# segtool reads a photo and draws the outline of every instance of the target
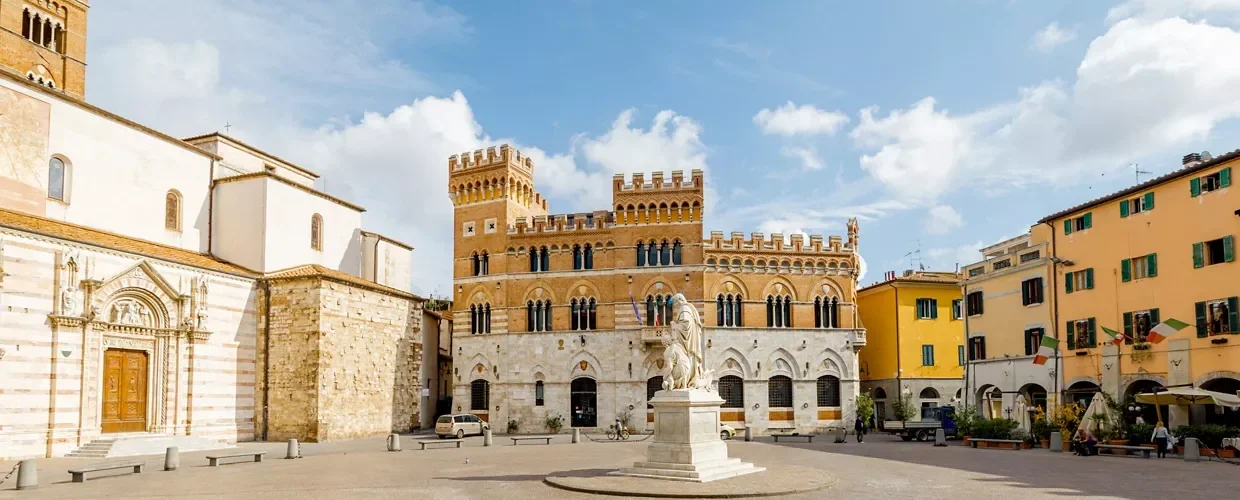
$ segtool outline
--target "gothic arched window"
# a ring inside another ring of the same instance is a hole
[[[165,228],[168,230],[177,231],[181,231],[181,195],[175,190],[171,190],[167,192],[165,200]]]
[[[311,249],[318,251],[322,251],[323,247],[322,238],[323,220],[320,214],[314,214],[312,217],[310,234],[311,242]]]
[[[638,242],[636,246],[636,264],[638,267],[645,266],[646,258],[644,243]]]
[[[583,249],[583,269],[590,270],[594,268],[594,263],[593,252],[594,248],[591,244],[586,244]]]
[[[682,246],[680,241],[676,240],[672,246],[672,265],[682,265]]]
[[[579,270],[584,269],[584,257],[581,246],[576,244],[572,246],[573,268],[575,270]]]

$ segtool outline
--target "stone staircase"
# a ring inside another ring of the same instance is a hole
[[[168,447],[176,446],[180,452],[188,452],[232,448],[233,445],[198,436],[180,436],[144,433],[129,433],[125,434],[109,434],[90,442],[65,456],[72,458],[106,458],[163,454]]]

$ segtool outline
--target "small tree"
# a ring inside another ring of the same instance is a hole
[[[898,419],[905,422],[913,418],[917,413],[917,409],[913,403],[911,394],[904,394],[892,403],[892,408]]]
[[[963,404],[956,405],[956,410],[954,416],[957,428],[957,434],[961,436],[971,436],[974,430],[976,424],[980,417],[976,406]]]
[[[509,434],[513,434],[517,433],[519,429],[519,425],[518,421],[514,419],[510,419],[507,424],[507,431]]]
[[[856,415],[861,417],[863,422],[867,425],[871,424],[875,411],[875,406],[874,401],[871,395],[867,393],[860,393],[855,399],[855,411]]]

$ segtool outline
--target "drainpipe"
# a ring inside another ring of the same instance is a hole
[[[214,203],[214,173],[216,160],[212,159],[210,166],[208,189],[208,242],[207,255],[213,255],[213,229]]]
[[[270,388],[269,373],[271,352],[270,323],[271,316],[270,311],[270,283],[265,280],[259,280],[259,286],[263,293],[264,309],[264,313],[263,317],[264,325],[263,388],[262,413],[263,422],[262,440],[266,442],[268,438],[269,422],[269,402]]]
[[[971,359],[971,348],[969,336],[969,316],[967,313],[967,302],[968,290],[967,285],[962,287],[962,298],[961,313],[964,320],[964,337],[965,359],[964,385],[963,404],[962,408],[968,406],[969,396],[971,391],[970,384],[970,374],[973,373],[970,368],[974,360]]]
[[[896,318],[895,319],[896,352],[897,370],[896,379],[897,383],[896,392],[897,397],[902,401],[902,395],[901,384],[902,380],[901,347],[899,329],[900,324],[899,319],[899,311],[898,288],[894,282],[889,285],[893,288],[894,293],[895,311]]]
[[[1050,233],[1052,237],[1051,246],[1051,250],[1048,257],[1051,261],[1051,271],[1052,293],[1049,294],[1053,301],[1052,312],[1052,319],[1053,323],[1052,328],[1055,340],[1060,340],[1059,329],[1059,320],[1058,281],[1057,264],[1053,259],[1058,259],[1057,252],[1057,235],[1055,231],[1055,226],[1049,222],[1044,222],[1050,229]],[[1055,360],[1055,375],[1052,381],[1059,399],[1059,404],[1063,404],[1064,396],[1059,386],[1059,382],[1063,377],[1061,366],[1060,348],[1057,348],[1054,354]]]

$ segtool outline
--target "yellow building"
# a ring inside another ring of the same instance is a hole
[[[909,395],[914,405],[924,408],[947,404],[962,396],[965,357],[963,339],[964,325],[959,274],[948,272],[908,271],[898,277],[891,273],[881,282],[857,291],[858,311],[868,339],[867,347],[859,353],[862,390],[871,392],[875,399],[877,420],[894,418],[891,406],[901,394]]]
[[[1034,240],[1048,242],[1055,265],[1051,286],[1055,290],[1063,374],[1068,398],[1078,398],[1100,389],[1121,397],[1163,386],[1191,386],[1233,394],[1240,388],[1240,322],[1237,317],[1240,274],[1240,263],[1235,262],[1234,237],[1237,230],[1238,198],[1230,193],[1233,166],[1239,166],[1240,150],[1212,158],[1206,153],[1185,155],[1183,168],[1132,187],[1046,217],[1035,227]],[[1158,344],[1144,342],[1151,327],[1172,317],[1191,325]],[[1236,412],[1219,413],[1210,408],[1192,411],[1192,421],[1238,421]],[[1102,327],[1124,331],[1131,339],[1119,347],[1109,342]],[[1172,424],[1187,422],[1188,408],[1171,408]]]
[[[1020,421],[1019,412],[1046,407],[1049,394],[1057,394],[1061,386],[1055,362],[1037,366],[1031,361],[1039,348],[1043,335],[1054,336],[1053,303],[1054,295],[1050,289],[1048,243],[1033,243],[1033,235],[1025,234],[981,249],[983,260],[963,267],[963,294],[965,302],[966,374],[965,403],[977,406],[986,418],[1011,417]]]

